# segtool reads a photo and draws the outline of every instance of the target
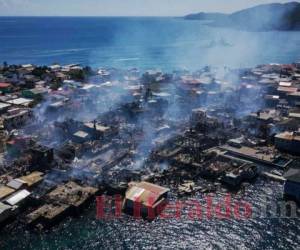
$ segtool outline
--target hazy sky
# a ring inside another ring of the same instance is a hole
[[[284,1],[268,0],[0,0],[0,15],[3,16],[13,15],[46,16],[130,16],[179,16],[195,12],[206,11],[213,12],[211,11],[229,12],[265,3],[280,2],[290,2],[291,0]]]

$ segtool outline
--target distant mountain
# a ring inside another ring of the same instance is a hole
[[[296,2],[289,2],[291,3],[281,4],[278,3],[261,5],[229,14],[215,13],[201,13],[188,15],[183,18],[190,20],[203,20],[212,21],[210,22],[212,25],[223,26],[228,26],[241,29],[257,31],[272,30],[300,30],[300,3]]]
[[[217,13],[211,13],[199,12],[201,13],[193,14],[192,14],[185,16],[185,19],[190,20],[206,20],[217,21],[221,21],[225,19],[227,19],[228,15],[227,14]]]

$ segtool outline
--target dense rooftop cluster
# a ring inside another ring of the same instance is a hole
[[[298,158],[300,154],[300,63],[284,65],[280,64],[261,65],[251,69],[236,69],[206,67],[195,72],[179,70],[168,73],[157,70],[141,72],[137,69],[122,70],[111,68],[93,69],[74,64],[63,66],[56,64],[50,66],[18,65],[8,65],[4,63],[0,68],[1,155],[0,170],[0,221],[6,221],[17,213],[28,225],[41,226],[50,225],[63,215],[78,212],[78,208],[97,193],[116,193],[124,195],[127,188],[126,199],[131,200],[137,189],[143,197],[158,190],[168,191],[148,183],[164,185],[177,195],[186,195],[198,192],[215,192],[221,185],[230,188],[238,188],[245,182],[250,182],[259,175],[285,182],[285,194],[299,199],[299,181]],[[141,182],[133,187],[129,185],[132,181]]]

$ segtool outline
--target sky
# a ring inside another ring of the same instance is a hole
[[[265,3],[279,2],[283,3],[293,1],[291,0],[284,1],[268,0],[49,0],[0,0],[0,16],[181,16],[192,13],[204,11],[207,12],[219,12],[230,13],[242,9]]]

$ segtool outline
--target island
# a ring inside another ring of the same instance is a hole
[[[195,14],[191,14],[184,17],[184,19],[189,20],[196,20],[209,21],[208,24],[215,26],[230,27],[238,29],[254,31],[260,31],[283,30],[300,30],[300,3],[296,2],[291,2],[283,4],[277,3],[260,5],[250,8],[238,11],[231,14],[215,13],[206,13],[202,12]]]

